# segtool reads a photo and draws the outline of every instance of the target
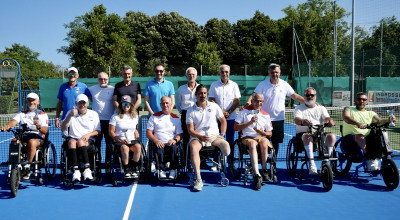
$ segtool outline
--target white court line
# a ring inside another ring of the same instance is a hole
[[[131,209],[135,194],[137,187],[137,183],[134,183],[129,197],[127,205],[125,211],[123,218],[123,220],[128,220]]]
[[[8,141],[13,139],[14,138],[9,138],[11,139],[8,139],[1,141],[0,142],[1,143]]]
[[[285,133],[284,134],[291,137],[293,137],[295,136]]]

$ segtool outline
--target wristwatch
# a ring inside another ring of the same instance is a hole
[[[220,137],[221,136],[225,137],[225,133],[220,133]]]

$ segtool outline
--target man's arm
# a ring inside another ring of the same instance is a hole
[[[342,117],[344,122],[348,123],[349,124],[357,126],[359,128],[366,128],[366,125],[364,124],[359,123],[353,119],[351,118],[350,114],[350,110],[347,106],[343,111]]]
[[[145,96],[144,98],[144,102],[145,106],[147,109],[150,115],[153,115],[154,113],[152,109],[151,108],[149,101],[149,96]]]
[[[119,105],[119,102],[117,100],[117,95],[114,95],[113,98],[113,104],[116,109],[118,109]]]
[[[14,119],[12,119],[12,120],[7,123],[9,124],[7,124],[0,129],[3,131],[7,131],[17,125],[19,123]]]
[[[226,117],[222,117],[217,120],[219,120],[221,125],[220,128],[220,133],[225,135],[226,133],[227,126],[227,122],[225,118]]]
[[[57,102],[56,113],[55,125],[58,129],[60,127],[60,123],[59,121],[60,115],[62,108],[63,103],[62,100],[59,99],[58,104]]]
[[[289,97],[296,101],[300,103],[304,103],[304,97],[297,94],[298,93],[294,93]]]
[[[147,138],[157,146],[157,148],[164,148],[164,144],[159,140],[155,137],[154,132],[153,130],[148,129],[147,128],[146,133]]]
[[[174,108],[175,104],[175,95],[170,95],[171,101],[172,103],[171,110]]]
[[[141,104],[141,94],[137,94],[137,99],[135,103],[134,104],[134,108],[137,109],[138,109]]]

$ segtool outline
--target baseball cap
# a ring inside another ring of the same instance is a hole
[[[121,102],[126,102],[131,103],[131,97],[129,95],[125,95],[121,97]]]
[[[77,96],[76,101],[76,102],[85,101],[87,104],[88,100],[88,98],[85,94],[81,94]]]
[[[39,100],[39,96],[35,93],[31,92],[33,93],[29,93],[26,98],[28,99],[29,98],[36,99],[34,100]]]
[[[69,67],[71,68],[68,68],[67,73],[71,72],[72,71],[78,74],[78,72],[77,68],[73,67]]]

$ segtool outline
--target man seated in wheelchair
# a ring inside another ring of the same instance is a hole
[[[373,111],[369,111],[364,108],[368,105],[368,96],[364,93],[361,92],[356,95],[355,101],[355,107],[346,107],[344,110],[342,115],[344,123],[343,128],[343,135],[349,140],[356,143],[358,147],[362,150],[364,158],[366,159],[367,171],[375,171],[380,170],[380,167],[378,159],[380,157],[379,152],[378,146],[369,143],[374,143],[374,137],[370,135],[371,130],[365,128],[372,123],[384,124],[390,122],[390,119],[382,119]],[[393,115],[392,122],[396,122],[395,116]]]
[[[189,142],[191,161],[196,176],[196,180],[193,187],[193,191],[202,191],[203,184],[200,173],[200,150],[205,147],[212,146],[218,147],[225,159],[230,153],[230,144],[224,139],[227,126],[227,122],[221,109],[217,104],[207,101],[207,88],[201,84],[196,88],[195,95],[197,100],[195,104],[188,109],[186,120],[188,131],[191,136]],[[219,131],[217,120],[219,120],[221,125],[221,131]]]
[[[139,134],[137,127],[139,120],[136,110],[134,106],[129,95],[125,95],[121,97],[120,103],[117,109],[117,113],[112,116],[109,123],[109,136],[113,139],[114,143],[115,149],[120,150],[121,154],[122,165],[124,170],[125,178],[138,178],[138,172],[140,168],[141,144],[138,140]],[[133,156],[129,157],[131,153]]]
[[[163,179],[167,178],[165,171],[166,170],[164,158],[164,153],[169,156],[168,161],[170,164],[169,170],[170,168],[169,177],[171,179],[175,179],[177,174],[177,159],[178,148],[177,143],[181,140],[183,131],[182,130],[180,118],[171,112],[173,104],[169,96],[162,96],[160,103],[162,111],[154,114],[150,117],[147,126],[146,135],[149,140],[155,145],[157,153],[159,160],[159,177]]]
[[[312,133],[308,130],[310,126],[321,125],[324,123],[330,127],[335,125],[333,120],[330,116],[327,110],[324,106],[316,104],[317,95],[315,89],[309,86],[304,92],[304,99],[305,103],[300,105],[296,107],[294,112],[294,116],[296,127],[296,141],[298,149],[304,149],[306,153],[309,160],[309,175],[318,175],[316,164],[315,166],[313,148],[314,150]],[[336,141],[336,136],[332,133],[328,133],[324,136],[326,137],[325,144],[328,148],[329,155],[332,155],[333,147]],[[319,147],[325,147],[324,145]],[[326,161],[329,159],[325,159]]]
[[[90,165],[88,153],[88,147],[94,143],[94,138],[99,134],[100,130],[100,123],[98,114],[94,111],[87,108],[89,104],[88,98],[85,94],[81,94],[76,97],[75,105],[77,106],[77,110],[74,106],[67,114],[61,125],[61,129],[64,133],[68,130],[68,140],[67,138],[68,149],[72,158],[72,167],[74,172],[73,174],[72,181],[75,182],[81,181],[81,173],[78,164],[77,148],[80,148],[82,151],[83,160],[85,168],[83,174],[84,180],[93,180],[92,172],[90,168]]]
[[[48,131],[48,115],[44,112],[38,109],[40,103],[39,96],[35,93],[29,93],[26,98],[26,102],[28,109],[20,112],[10,121],[6,125],[1,128],[2,131],[7,131],[17,125],[18,123],[22,126],[26,126],[27,130],[24,134],[22,138],[22,142],[27,144],[27,149],[21,149],[26,152],[28,162],[32,162],[35,158],[36,150],[44,141],[45,136]],[[23,175],[22,174],[23,179],[29,179],[30,175],[30,164],[24,164]]]
[[[253,93],[251,97],[251,105],[240,111],[235,120],[234,130],[239,130],[242,134],[241,142],[249,148],[249,153],[253,170],[254,182],[254,188],[257,190],[261,190],[262,180],[267,181],[270,179],[268,172],[266,168],[266,164],[268,157],[268,148],[272,148],[272,144],[270,143],[269,139],[272,135],[272,127],[271,120],[269,114],[261,109],[264,101],[263,95],[259,93]],[[260,174],[258,167],[258,161],[257,146],[261,147],[260,148],[261,155],[262,177]]]

